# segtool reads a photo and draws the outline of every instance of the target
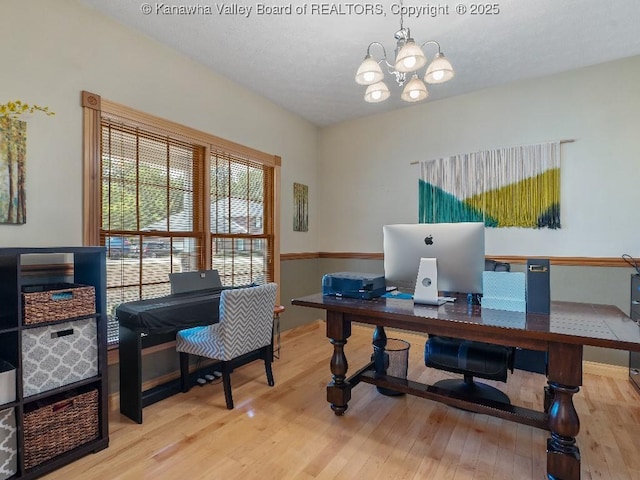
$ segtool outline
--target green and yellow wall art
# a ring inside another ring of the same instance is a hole
[[[560,216],[560,142],[501,148],[457,155],[421,162],[421,177],[419,181],[419,223],[464,222],[484,222],[486,227],[507,227],[559,229],[561,225]]]

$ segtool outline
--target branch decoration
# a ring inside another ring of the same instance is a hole
[[[49,116],[55,115],[55,112],[49,110],[49,107],[45,106],[44,107],[33,104],[32,105],[24,103],[18,99],[13,101],[10,101],[4,104],[0,104],[0,118],[16,118],[23,114],[32,113],[39,111]]]

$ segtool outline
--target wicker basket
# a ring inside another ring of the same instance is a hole
[[[24,461],[26,470],[31,468],[56,456],[73,449],[98,437],[99,430],[98,419],[98,392],[95,388],[84,393],[72,392],[66,394],[66,398],[55,398],[53,403],[38,407],[34,410],[24,414]]]
[[[24,324],[29,325],[72,318],[95,313],[95,287],[66,283],[51,284],[30,286],[23,287]]]

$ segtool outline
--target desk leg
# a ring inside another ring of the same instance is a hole
[[[348,363],[344,351],[344,346],[347,342],[347,338],[351,335],[351,322],[344,319],[343,314],[338,312],[328,311],[326,324],[327,330],[327,335],[334,349],[330,364],[333,381],[327,385],[327,401],[331,403],[331,407],[335,414],[339,416],[343,415],[348,407],[348,403],[351,397],[351,388],[349,383],[345,380],[348,367]]]
[[[548,411],[551,436],[547,441],[547,476],[549,480],[580,480],[580,453],[575,438],[579,431],[580,426],[579,419],[572,400],[573,395],[579,391],[579,387],[582,383],[582,345],[549,344],[548,383],[550,405]]]
[[[120,412],[137,423],[142,424],[142,355],[141,334],[119,325],[119,362],[120,408]]]

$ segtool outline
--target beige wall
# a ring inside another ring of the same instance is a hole
[[[80,105],[81,90],[88,90],[108,99],[268,153],[282,156],[282,212],[281,248],[283,252],[316,251],[316,211],[318,204],[316,182],[317,145],[318,130],[315,126],[147,37],[126,28],[73,0],[31,0],[27,1],[5,0],[0,3],[0,15],[3,25],[0,31],[0,56],[3,66],[0,70],[0,103],[15,100],[49,106],[57,114],[52,117],[36,114],[28,118],[27,165],[27,224],[20,226],[0,225],[0,246],[29,246],[80,245],[82,241],[82,111]],[[293,181],[309,185],[310,207],[310,232],[293,234],[292,224]]]
[[[510,84],[438,101],[429,102],[324,128],[321,132],[318,185],[322,193],[322,207],[319,211],[319,243],[321,251],[381,252],[382,248],[382,224],[417,222],[417,187],[420,167],[409,163],[489,148],[570,139],[577,141],[562,146],[561,199],[562,229],[555,231],[512,228],[486,229],[486,252],[495,255],[601,256],[617,257],[624,253],[640,257],[640,229],[638,225],[638,167],[640,160],[640,89],[636,86],[640,73],[640,56],[547,77]]]
[[[316,240],[318,198],[316,176],[318,128],[308,122],[195,63],[178,53],[124,27],[73,0],[5,0],[0,3],[0,18],[4,21],[0,33],[0,56],[4,65],[0,70],[0,103],[18,99],[31,104],[46,105],[57,114],[52,117],[35,114],[28,117],[27,166],[27,224],[19,226],[0,225],[0,247],[30,246],[82,245],[82,127],[81,90],[88,90],[108,99],[212,134],[281,157],[281,252],[319,251]],[[290,298],[307,293],[315,283],[317,264],[311,261],[283,262],[281,280],[281,300],[288,305]],[[292,232],[293,182],[308,184],[310,212],[309,232]],[[171,349],[144,357],[144,381],[175,371],[178,357]],[[318,312],[307,309],[288,308],[282,318],[282,330],[288,329],[319,317]],[[111,393],[118,391],[118,368],[116,364],[109,369]]]

